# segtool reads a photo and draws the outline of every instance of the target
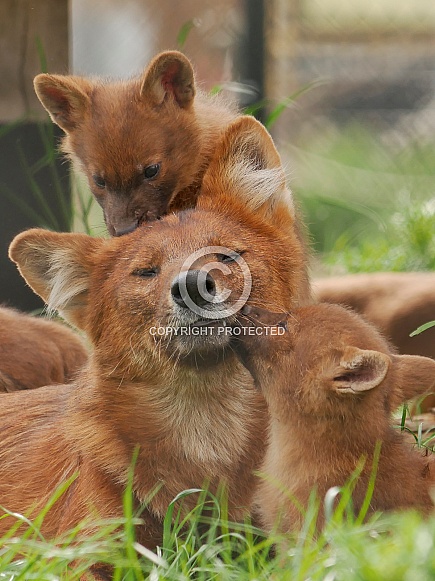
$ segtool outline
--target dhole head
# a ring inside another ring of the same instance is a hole
[[[34,83],[36,94],[54,122],[66,132],[62,150],[70,156],[76,167],[84,172],[88,179],[92,192],[102,208],[109,233],[118,236],[134,230],[141,222],[154,219],[167,213],[176,194],[192,184],[205,163],[203,149],[204,132],[194,111],[195,85],[193,70],[190,62],[182,53],[170,51],[160,54],[152,61],[140,77],[126,82],[106,82],[73,76],[41,74],[36,77]]]
[[[339,418],[356,417],[358,409],[363,410],[362,403],[378,402],[374,408],[386,417],[403,402],[431,391],[435,386],[435,361],[425,357],[404,355],[399,357],[377,330],[358,315],[338,305],[319,304],[294,310],[286,317],[247,305],[238,316],[239,325],[258,328],[257,334],[241,333],[234,346],[242,361],[254,377],[257,385],[263,392],[270,406],[276,414],[291,419],[294,410],[317,417]],[[269,328],[276,326],[281,329],[282,333],[271,333]]]
[[[223,136],[216,155],[209,165],[196,208],[167,216],[161,220],[143,225],[127,236],[105,240],[78,234],[64,234],[33,230],[22,233],[11,244],[10,255],[31,287],[54,309],[59,310],[67,320],[87,331],[95,347],[96,356],[107,364],[116,376],[142,377],[153,370],[171,369],[175,361],[199,366],[232,358],[232,327],[242,303],[249,295],[251,303],[282,312],[294,307],[303,278],[303,251],[293,227],[294,218],[288,204],[284,175],[277,152],[267,131],[251,117],[240,117]]]

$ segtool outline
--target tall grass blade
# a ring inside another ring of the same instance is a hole
[[[420,326],[415,330],[412,332],[411,332],[409,336],[412,337],[417,335],[425,331],[430,328],[434,327],[435,325],[435,321],[430,321]]]
[[[184,23],[181,27],[178,33],[177,38],[177,46],[180,51],[185,45],[189,35],[192,29],[196,27],[197,25],[196,21],[193,19]]]
[[[366,494],[361,508],[355,522],[357,526],[362,524],[365,519],[370,506],[371,501],[373,497],[375,485],[381,450],[382,442],[377,440],[373,456],[372,469],[370,475],[369,481]]]

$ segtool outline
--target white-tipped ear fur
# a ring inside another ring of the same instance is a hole
[[[78,303],[77,298],[84,295],[88,288],[88,280],[87,273],[83,266],[74,260],[72,258],[70,249],[59,248],[53,250],[47,258],[47,262],[49,265],[47,272],[47,279],[49,291],[49,295],[46,301],[48,310],[52,312],[57,311],[61,313],[68,310],[68,307]]]
[[[92,253],[104,241],[82,234],[60,233],[49,232],[41,229],[34,229],[24,232],[15,237],[9,248],[9,257],[16,263],[21,274],[28,284],[47,304],[50,311],[58,311],[64,318],[78,327],[82,326],[83,313],[87,303],[87,295],[91,265],[90,257]]]
[[[364,350],[354,347],[346,347],[341,358],[339,365],[334,371],[331,379],[335,390],[340,393],[358,393],[370,390],[381,384],[385,377],[391,363],[390,357],[383,353],[371,350]]]
[[[216,188],[223,189],[235,195],[252,211],[262,210],[269,217],[275,212],[278,206],[282,206],[294,217],[294,209],[292,197],[286,186],[286,176],[278,153],[270,135],[261,123],[251,116],[241,116],[227,128],[217,146],[214,156],[204,177],[204,181],[210,191],[216,191]]]

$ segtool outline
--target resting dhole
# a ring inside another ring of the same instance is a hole
[[[30,316],[8,308],[0,307],[0,392],[6,392],[30,389],[54,383],[65,383],[71,380],[75,374],[85,363],[87,359],[87,352],[81,339],[72,331],[62,324]]]
[[[419,356],[395,355],[381,335],[359,316],[339,306],[325,304],[296,309],[287,317],[274,315],[274,325],[280,320],[280,328],[288,327],[281,336],[263,335],[241,335],[236,349],[267,401],[271,417],[270,440],[262,470],[267,475],[259,486],[256,499],[264,526],[270,532],[277,524],[281,531],[299,530],[304,518],[296,505],[297,501],[306,510],[311,491],[315,488],[321,500],[332,486],[344,486],[363,457],[366,461],[353,493],[353,505],[356,511],[361,509],[367,490],[377,441],[382,442],[374,490],[370,505],[371,511],[407,508],[413,507],[427,512],[433,506],[429,491],[433,478],[430,473],[430,459],[424,457],[392,426],[390,414],[399,404],[433,388],[435,383],[435,361]],[[266,322],[271,315],[246,305],[246,316],[239,319],[248,324]],[[319,512],[318,525],[322,525],[323,517]]]
[[[35,514],[60,482],[78,471],[78,478],[63,497],[59,499],[44,519],[41,533],[51,538],[95,514],[105,517],[122,516],[122,498],[135,446],[139,446],[133,486],[134,502],[144,503],[158,482],[161,486],[142,514],[143,526],[138,527],[138,541],[151,548],[161,541],[162,520],[170,501],[182,490],[201,486],[206,480],[214,491],[220,481],[227,485],[230,518],[238,520],[248,513],[256,481],[253,473],[263,459],[268,417],[263,397],[253,387],[252,378],[233,351],[231,330],[236,318],[233,301],[244,292],[247,280],[252,276],[251,302],[282,313],[297,306],[305,278],[303,250],[297,237],[280,159],[266,130],[251,117],[241,117],[228,128],[205,175],[197,207],[145,224],[126,236],[105,240],[77,234],[30,230],[15,237],[9,253],[32,289],[68,320],[85,331],[93,347],[90,363],[74,384],[74,388],[48,387],[25,394],[7,394],[0,408],[0,504],[15,512]],[[5,531],[11,519],[1,519],[0,531]],[[221,304],[203,296],[224,297]],[[243,257],[251,275],[239,266]]]
[[[332,277],[314,281],[313,290],[316,298],[321,302],[341,304],[350,307],[370,321],[391,341],[401,354],[421,355],[435,359],[435,328],[430,328],[419,334],[411,336],[412,332],[435,318],[435,274],[431,272],[381,272],[377,273],[363,273]],[[419,399],[418,403],[421,410],[428,411],[435,405],[435,394],[428,394],[423,400]]]

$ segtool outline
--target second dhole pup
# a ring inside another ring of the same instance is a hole
[[[415,508],[428,511],[433,505],[429,492],[432,484],[431,460],[422,456],[391,424],[391,413],[403,402],[432,389],[435,383],[435,360],[418,356],[396,355],[375,328],[354,313],[340,306],[324,304],[296,309],[287,317],[274,315],[274,324],[280,320],[280,330],[287,329],[283,335],[242,335],[236,349],[267,400],[271,417],[271,436],[262,470],[267,475],[259,487],[256,498],[265,528],[270,531],[278,524],[281,531],[299,530],[304,518],[291,497],[305,510],[311,491],[315,488],[322,501],[329,488],[344,485],[351,476],[361,459],[365,457],[365,465],[353,493],[353,504],[356,511],[361,509],[367,491],[376,443],[382,442],[374,492],[369,511]],[[270,320],[270,314],[246,307],[247,318],[241,318],[245,325]],[[323,523],[323,515],[320,511],[318,525]]]

